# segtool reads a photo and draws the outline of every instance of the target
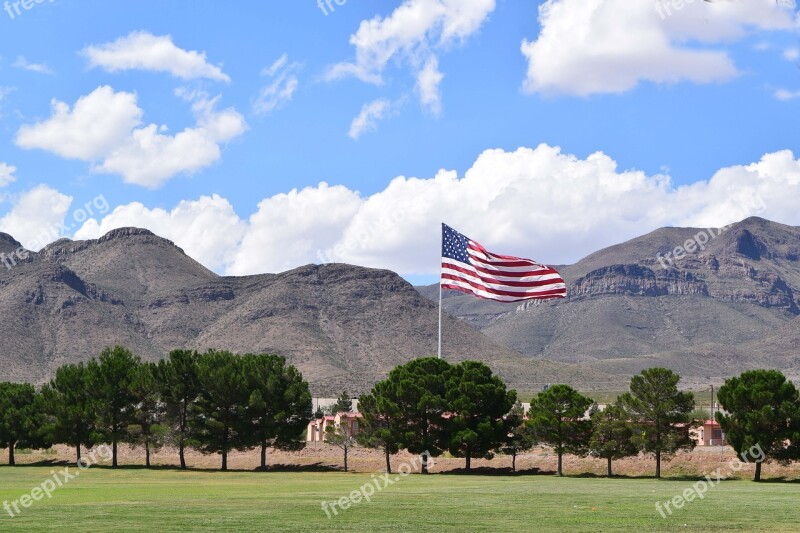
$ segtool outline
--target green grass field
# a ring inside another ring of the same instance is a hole
[[[125,469],[121,470],[93,467],[54,492],[52,499],[37,501],[13,519],[4,510],[0,520],[1,531],[492,531],[666,531],[679,530],[800,531],[798,508],[800,483],[725,481],[707,492],[704,500],[694,500],[664,520],[655,509],[656,500],[667,500],[689,488],[695,480],[611,479],[530,475],[514,477],[449,475],[410,475],[359,504],[329,519],[320,507],[323,500],[334,501],[373,480],[371,475],[335,472],[257,473]],[[0,467],[0,503],[15,500],[64,467]]]

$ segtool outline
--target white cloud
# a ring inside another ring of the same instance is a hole
[[[488,150],[481,154],[463,177],[445,169],[428,179],[397,177],[382,191],[366,197],[345,187],[325,184],[274,196],[260,201],[257,212],[246,221],[239,218],[226,200],[217,196],[180,204],[174,211],[150,210],[136,203],[120,207],[100,222],[90,221],[77,235],[92,238],[118,226],[144,226],[172,240],[209,267],[233,275],[282,271],[308,263],[335,261],[389,269],[405,274],[436,274],[439,260],[439,224],[445,222],[494,250],[554,264],[570,263],[604,246],[615,244],[664,226],[718,227],[755,215],[788,224],[800,225],[796,201],[800,194],[800,161],[788,150],[767,154],[757,163],[722,168],[706,181],[674,188],[668,175],[649,175],[637,170],[618,170],[616,161],[600,151],[582,159],[549,145],[512,151]]]
[[[409,66],[417,80],[418,92],[423,105],[435,111],[439,103],[438,86],[442,75],[438,70],[437,54],[446,51],[455,43],[460,43],[478,31],[495,8],[496,0],[406,0],[386,18],[377,16],[372,19],[362,21],[357,32],[350,37],[350,44],[355,47],[356,56],[354,62],[343,62],[330,67],[325,75],[328,80],[350,77],[355,77],[367,83],[383,84],[383,73],[390,61],[394,59]]]
[[[438,59],[433,55],[427,62],[418,76],[417,87],[421,103],[426,108],[435,115],[441,114],[441,101],[440,84],[445,76],[439,71],[438,64]]]
[[[777,89],[774,94],[775,98],[782,101],[788,101],[800,98],[800,91],[792,91],[784,89]]]
[[[110,86],[103,86],[78,99],[72,109],[68,104],[53,99],[52,104],[52,116],[45,121],[20,127],[15,140],[17,145],[26,149],[43,149],[65,158],[85,160],[93,160],[104,156],[122,143],[130,134],[131,130],[140,124],[143,112],[137,105],[136,94],[124,92],[115,92]]]
[[[796,48],[789,48],[784,51],[783,56],[786,60],[793,61],[800,59],[800,49]]]
[[[220,67],[208,63],[205,52],[188,51],[175,46],[170,35],[156,36],[144,31],[135,31],[113,42],[86,47],[82,53],[88,58],[90,67],[99,67],[111,72],[130,70],[143,70],[169,73],[173,76],[186,80],[203,78],[217,81],[230,82],[229,76],[222,72]]]
[[[189,255],[208,267],[217,270],[222,270],[239,247],[247,225],[235,213],[231,204],[216,194],[210,197],[204,196],[194,201],[181,201],[173,210],[150,209],[137,202],[117,207],[100,221],[93,219],[88,220],[75,234],[75,239],[89,239],[98,238],[114,228],[134,226],[148,229],[161,236],[177,243]]]
[[[749,0],[745,2],[700,2],[684,3],[681,9],[672,8],[672,2],[656,3],[650,0],[548,0],[539,7],[540,35],[533,41],[524,40],[520,49],[529,62],[524,88],[528,92],[569,94],[583,96],[599,93],[621,93],[635,88],[640,82],[673,83],[684,81],[699,83],[726,82],[740,73],[723,45],[742,39],[752,28],[758,31],[787,31],[796,27],[792,12],[782,8],[773,0]]]
[[[18,68],[29,71],[44,74],[49,74],[51,75],[55,73],[45,64],[41,63],[31,63],[23,56],[18,56],[16,60],[12,65],[12,67]]]
[[[61,226],[72,202],[72,197],[65,195],[46,185],[40,185],[21,194],[16,200],[10,211],[0,219],[0,231],[9,234],[20,242],[26,249],[37,251],[52,242],[63,236],[61,230]]]
[[[360,112],[352,121],[348,135],[353,139],[356,140],[364,133],[368,131],[373,131],[377,129],[377,123],[381,120],[387,117],[392,107],[392,103],[386,99],[379,99],[368,103],[363,106]]]
[[[197,125],[185,129],[173,136],[166,134],[167,126],[152,124],[142,126],[143,111],[138,107],[136,94],[116,91],[106,85],[79,99],[72,109],[65,103],[54,100],[52,116],[41,123],[21,126],[16,137],[16,144],[22,148],[46,150],[62,157],[91,162],[92,172],[120,174],[125,182],[155,189],[178,174],[195,172],[218,161],[221,157],[220,144],[227,142],[242,134],[246,129],[244,118],[233,108],[216,111],[219,98],[209,98],[206,94],[178,91],[178,95],[191,102]]]
[[[17,180],[16,179],[15,173],[17,169],[15,167],[3,162],[0,162],[0,187],[4,187],[13,182]]]
[[[359,194],[342,186],[332,187],[323,182],[318,187],[294,190],[286,194],[279,194],[259,202],[258,211],[249,218],[247,231],[240,247],[227,266],[227,274],[242,275],[258,272],[279,272],[310,263],[321,262],[319,255],[321,250],[331,243],[336,242],[356,215],[362,201]],[[272,250],[268,255],[262,250]]]
[[[270,83],[262,88],[253,104],[253,112],[259,115],[268,114],[291,100],[299,85],[297,73],[302,66],[298,63],[288,63],[288,54],[284,54],[269,67],[263,70],[262,75],[270,78]]]

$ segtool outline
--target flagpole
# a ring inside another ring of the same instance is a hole
[[[442,272],[442,262],[441,258],[443,246],[443,231],[442,236],[440,240],[440,260],[439,258],[440,266],[439,296],[439,315],[438,338],[438,358],[441,359],[442,357]]]

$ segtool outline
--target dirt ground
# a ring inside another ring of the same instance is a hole
[[[730,466],[736,455],[731,448],[707,447],[679,454],[661,463],[663,477],[704,476],[719,469],[725,476],[751,478],[755,469],[752,464]],[[294,453],[269,449],[267,458],[270,469],[319,471],[343,469],[343,452],[340,448],[312,442],[303,450]],[[539,474],[555,473],[558,458],[550,449],[541,447],[517,457],[517,469],[520,473]],[[381,451],[355,447],[349,450],[349,466],[352,471],[368,473],[385,471],[385,460]],[[628,476],[652,476],[656,467],[653,456],[641,455],[614,461],[614,474]],[[27,464],[44,461],[66,463],[74,461],[74,450],[63,446],[57,446],[50,450],[29,452],[22,450],[17,452],[17,464]],[[602,476],[606,474],[606,461],[601,459],[564,456],[564,471],[566,475],[593,475]],[[256,470],[260,463],[260,450],[244,452],[231,452],[228,461],[229,470]],[[511,472],[511,457],[499,455],[491,460],[473,459],[472,466],[477,472],[496,473]],[[800,463],[783,466],[771,462],[763,467],[763,477],[770,478],[800,479]],[[191,449],[187,454],[187,465],[194,469],[219,469],[221,460],[220,455],[204,455]],[[121,445],[119,449],[119,464],[124,465],[144,465],[144,450]],[[172,467],[179,465],[177,449],[165,448],[150,456],[153,466]],[[431,472],[451,472],[463,469],[465,460],[445,455],[436,459]],[[419,461],[416,456],[403,452],[392,457],[393,469],[405,468],[418,469]],[[101,460],[100,464],[111,464]]]

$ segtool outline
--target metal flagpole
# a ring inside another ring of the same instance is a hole
[[[439,293],[439,316],[438,339],[438,358],[441,359],[442,357],[442,263],[441,258],[443,247],[443,230],[442,232],[442,236],[440,240],[440,256],[439,260],[440,264],[440,270]]]

